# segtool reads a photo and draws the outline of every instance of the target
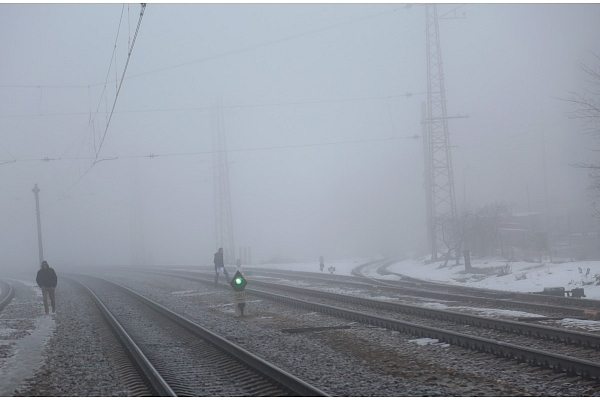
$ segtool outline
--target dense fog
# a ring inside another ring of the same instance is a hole
[[[424,252],[427,248],[421,106],[427,99],[427,68],[425,46],[425,6],[417,4],[148,4],[140,23],[140,4],[0,4],[0,256],[0,267],[38,268],[38,246],[34,183],[39,186],[44,257],[53,266],[155,264],[211,264],[216,247],[213,148],[216,118],[222,118],[227,150],[232,221],[236,247],[250,247],[253,261],[318,261],[318,257],[341,259]],[[580,65],[596,66],[600,52],[600,5],[592,4],[440,4],[438,8],[440,37],[448,116],[469,116],[448,120],[457,208],[476,207],[492,202],[513,203],[513,212],[542,210],[548,201],[550,209],[589,209],[587,172],[572,164],[595,161],[594,142],[578,120],[568,118],[570,92],[585,91],[587,78]]]

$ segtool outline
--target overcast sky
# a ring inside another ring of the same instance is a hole
[[[424,248],[426,242],[422,142],[408,137],[421,134],[421,102],[426,101],[425,12],[423,5],[385,4],[148,4],[122,82],[121,78],[138,23],[140,4],[0,4],[0,264],[30,267],[38,264],[34,185],[39,184],[45,258],[52,264],[130,264],[133,236],[142,234],[150,262],[174,264],[210,264],[216,248],[212,156],[213,118],[221,101],[227,140],[235,245],[251,247],[254,263],[277,257],[304,261],[400,253]],[[578,122],[567,118],[568,104],[558,99],[585,88],[581,63],[593,66],[600,49],[600,5],[592,4],[440,4],[437,15],[466,17],[439,21],[448,115],[470,115],[449,122],[457,204],[476,207],[495,200],[515,204],[514,211],[526,211],[528,189],[532,208],[544,205],[544,152],[550,202],[553,209],[586,206],[586,174],[569,165],[593,160],[592,145]],[[136,230],[131,226],[135,214],[141,222]]]

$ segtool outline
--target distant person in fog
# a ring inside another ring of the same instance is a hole
[[[57,285],[57,276],[54,269],[50,268],[48,263],[45,261],[43,261],[40,269],[37,274],[36,278],[36,282],[42,291],[45,314],[48,315],[49,313],[48,296],[50,299],[52,313],[55,313],[56,308],[55,301],[55,289]]]
[[[215,287],[219,286],[218,285],[219,274],[224,272],[226,279],[228,283],[230,282],[228,273],[225,268],[224,263],[223,252],[223,248],[219,248],[217,252],[214,256],[215,272]]]
[[[321,256],[319,257],[320,269],[322,272],[324,269],[324,258],[325,257]]]

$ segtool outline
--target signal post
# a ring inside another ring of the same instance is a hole
[[[230,285],[231,285],[234,291],[234,307],[236,316],[243,316],[244,310],[246,303],[244,290],[247,284],[247,282],[239,270],[238,270],[231,281]]]

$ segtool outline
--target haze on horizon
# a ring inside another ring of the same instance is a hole
[[[93,265],[130,264],[133,244],[142,235],[148,261],[157,264],[211,264],[215,247],[212,141],[215,115],[222,111],[227,142],[235,247],[251,247],[253,263],[270,260],[311,261],[392,255],[425,251],[426,243],[422,140],[411,138],[421,134],[421,103],[426,101],[425,13],[422,4],[282,4],[147,4],[120,89],[121,78],[139,19],[140,4],[0,4],[0,163],[0,265],[37,269],[38,257],[33,184],[39,185],[45,258],[53,265]],[[600,5],[591,4],[439,4],[438,15],[466,17],[439,21],[448,115],[469,115],[449,122],[457,206],[474,207],[497,201],[514,204],[513,211],[539,210],[545,202],[544,176],[552,209],[589,207],[587,174],[571,164],[594,161],[593,143],[578,121],[567,118],[569,92],[585,90],[585,75],[579,65],[593,66],[600,49]]]

